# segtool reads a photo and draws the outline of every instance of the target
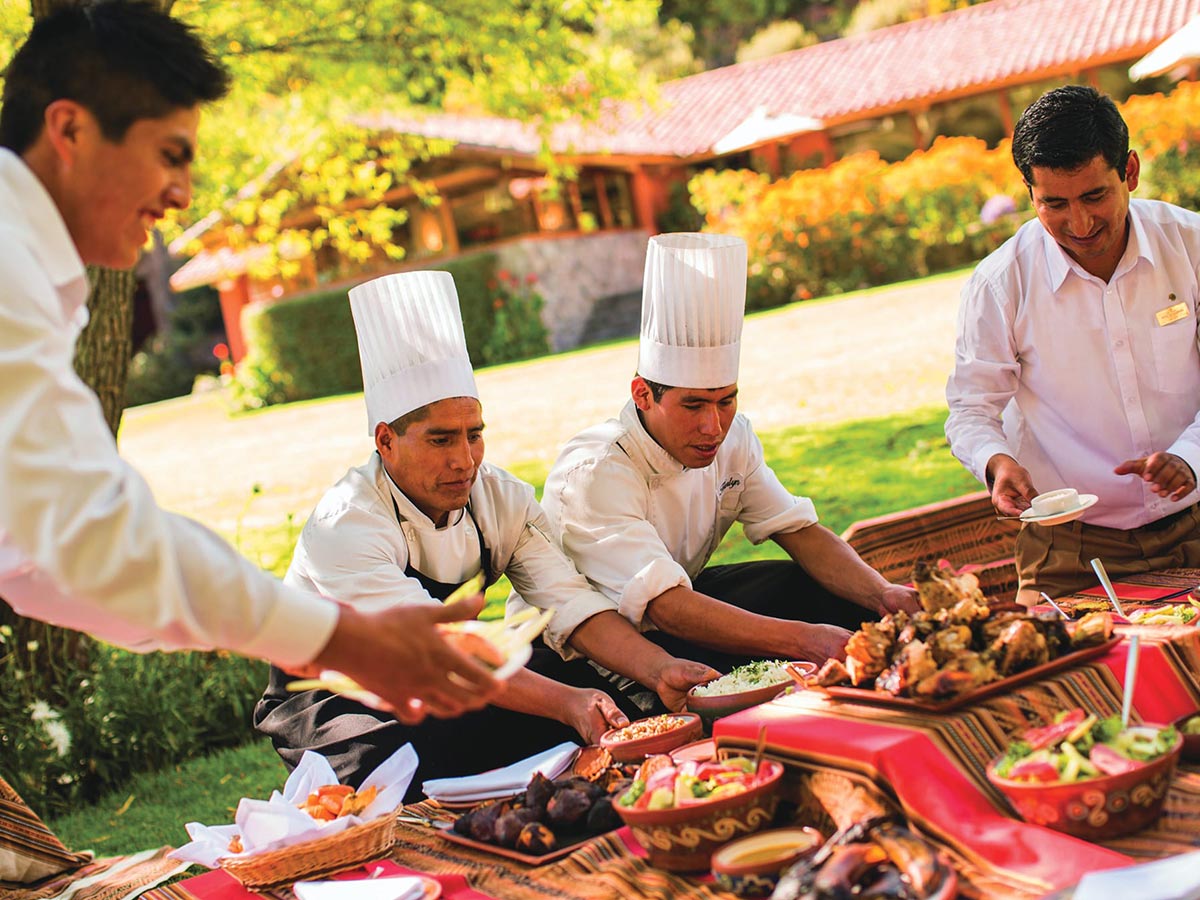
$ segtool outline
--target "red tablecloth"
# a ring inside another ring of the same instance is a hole
[[[1046,891],[1073,884],[1087,871],[1131,864],[1134,856],[1160,856],[1192,849],[1199,838],[1200,772],[1181,768],[1160,825],[1127,839],[1103,847],[1013,819],[1004,798],[985,780],[984,767],[1028,724],[1039,724],[1056,710],[1079,706],[1105,716],[1119,711],[1128,644],[1124,642],[1093,662],[949,713],[932,713],[836,701],[813,691],[802,692],[718,721],[714,730],[718,747],[753,748],[761,727],[766,726],[768,755],[800,770],[852,772],[897,804],[920,829],[961,852],[981,869],[1015,886],[1023,879]],[[1143,645],[1133,709],[1143,721],[1170,722],[1197,710],[1200,700],[1196,661],[1200,658],[1200,630],[1182,626],[1139,628]]]

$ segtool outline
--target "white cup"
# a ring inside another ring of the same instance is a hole
[[[1047,516],[1073,509],[1079,505],[1079,496],[1077,490],[1069,488],[1065,488],[1044,493],[1034,497],[1031,503],[1034,514],[1038,516]]]

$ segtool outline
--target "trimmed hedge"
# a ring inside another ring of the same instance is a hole
[[[243,316],[243,333],[249,350],[237,369],[236,389],[241,405],[251,408],[362,390],[361,368],[348,296],[349,284],[334,289],[297,296],[276,302],[248,307]],[[436,269],[453,274],[463,315],[468,351],[474,365],[484,364],[484,351],[496,320],[495,297],[498,284],[496,254],[488,252],[459,258],[436,265]]]

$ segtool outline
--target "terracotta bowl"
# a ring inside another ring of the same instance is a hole
[[[686,707],[689,711],[699,714],[706,731],[710,731],[715,720],[731,714],[775,699],[786,686],[796,683],[789,677],[780,682],[740,693],[709,696],[699,696],[695,694],[695,688],[690,689],[687,694]],[[814,663],[804,661],[792,663],[794,667],[810,674],[815,674],[818,668]]]
[[[1200,761],[1200,734],[1187,734],[1182,731],[1186,722],[1200,715],[1200,713],[1192,713],[1181,718],[1175,722],[1175,727],[1180,731],[1183,741],[1182,758],[1191,761]]]
[[[753,788],[743,793],[689,806],[658,810],[631,809],[614,804],[614,808],[638,841],[647,851],[651,865],[671,871],[697,871],[709,869],[711,856],[718,847],[734,839],[760,831],[771,823],[779,798],[779,789],[784,770],[783,764],[765,759],[762,764],[765,779]]]
[[[763,897],[773,892],[783,871],[793,864],[815,853],[824,844],[824,837],[814,829],[806,827],[769,830],[736,840],[717,849],[711,857],[712,874],[722,888],[744,897]]]
[[[620,734],[624,729],[611,729],[600,738],[600,746],[607,750],[616,763],[640,763],[649,755],[669,753],[673,749],[698,739],[702,736],[703,726],[698,715],[689,712],[665,714],[679,723],[670,730],[640,738],[625,740],[620,739]],[[663,717],[656,716],[649,719],[658,719]]]
[[[1032,783],[1012,781],[997,775],[995,769],[1002,757],[995,760],[988,766],[987,775],[992,784],[1004,793],[1016,811],[1024,820],[1091,841],[1106,840],[1138,831],[1156,820],[1160,814],[1183,746],[1181,735],[1171,750],[1151,763],[1131,772],[1066,783]]]

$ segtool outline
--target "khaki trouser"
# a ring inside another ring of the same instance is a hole
[[[1054,599],[1098,584],[1098,579],[1089,562],[1099,557],[1113,581],[1135,574],[1170,568],[1200,568],[1200,506],[1193,506],[1136,529],[1122,530],[1087,524],[1079,521],[1051,527],[1034,524],[1025,524],[1017,536],[1015,555],[1019,577],[1018,602],[1029,605],[1039,602],[1038,593],[1044,591]]]

